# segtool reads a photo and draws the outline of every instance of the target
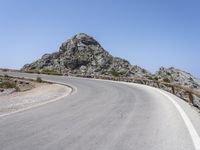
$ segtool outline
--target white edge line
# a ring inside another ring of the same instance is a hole
[[[188,130],[194,145],[195,149],[196,150],[200,150],[200,138],[198,134],[191,121],[185,112],[177,102],[163,91],[160,89],[155,88],[153,87],[142,85],[139,86],[144,86],[152,89],[155,90],[170,100],[174,105],[180,114],[182,118],[185,123],[186,126]],[[118,83],[122,83],[128,85],[133,85],[133,83],[121,82],[121,81]],[[137,85],[139,85],[138,83]]]
[[[158,89],[156,90],[159,92],[170,100],[174,105],[177,109],[185,123],[188,130],[190,134],[196,150],[200,150],[200,138],[191,121],[185,112],[177,102],[172,98],[168,95],[162,91]]]

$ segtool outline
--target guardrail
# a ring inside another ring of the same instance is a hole
[[[161,81],[154,80],[150,80],[145,78],[133,77],[115,77],[102,75],[98,76],[89,76],[77,75],[75,76],[81,77],[101,79],[117,81],[122,81],[126,82],[137,83],[146,85],[154,87],[161,89],[162,89],[171,93],[177,96],[186,101],[192,105],[196,107],[200,108],[200,101],[199,104],[198,104],[194,102],[195,97],[200,98],[200,93],[196,91],[195,92],[192,88],[183,86],[176,84],[169,83]]]

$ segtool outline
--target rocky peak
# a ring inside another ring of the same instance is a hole
[[[45,69],[62,72],[62,73],[75,75],[79,74],[88,76],[101,75],[127,76],[136,76],[143,77],[147,74],[151,74],[144,69],[138,66],[134,66],[130,64],[127,60],[122,59],[118,57],[114,57],[107,52],[94,38],[84,33],[81,33],[74,36],[70,39],[65,42],[60,46],[59,51],[52,54],[46,54],[42,56],[42,58],[30,64],[25,65],[21,70],[37,70],[41,71]]]
[[[63,43],[60,48],[60,51],[74,50],[77,47],[82,47],[84,49],[89,46],[93,46],[91,45],[95,46],[100,47],[100,44],[92,37],[84,33],[80,33],[74,36],[70,39]]]

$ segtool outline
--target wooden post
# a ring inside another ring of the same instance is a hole
[[[189,97],[189,103],[194,104],[193,102],[194,98],[191,92],[188,92],[188,97],[189,95],[188,99]]]
[[[156,82],[158,87],[159,89],[160,87],[160,86],[159,82]]]
[[[175,94],[175,89],[173,85],[171,86],[172,90],[172,93]]]

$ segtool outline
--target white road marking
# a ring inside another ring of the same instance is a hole
[[[176,101],[168,95],[162,91],[160,90],[156,90],[166,97],[174,104],[181,116],[185,123],[188,130],[190,134],[196,150],[200,150],[200,138],[193,125],[189,118],[184,111]]]
[[[164,92],[161,90],[153,87],[142,85],[130,83],[125,82],[121,82],[121,83],[129,85],[133,85],[144,86],[148,88],[150,88],[154,90],[155,90],[163,95],[171,101],[174,105],[180,114],[182,118],[185,123],[186,126],[188,130],[194,145],[195,149],[196,150],[200,150],[200,138],[198,134],[191,121],[185,112],[177,102],[172,98]]]

